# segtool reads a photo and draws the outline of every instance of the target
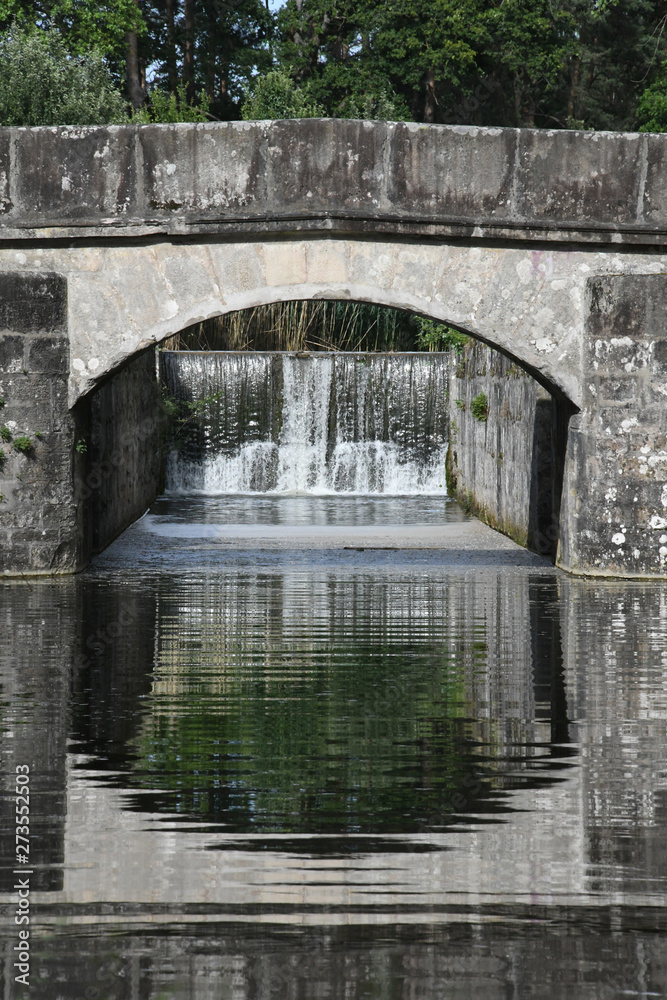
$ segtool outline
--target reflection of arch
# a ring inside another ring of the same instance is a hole
[[[70,399],[72,403],[103,377],[149,344],[159,342],[193,323],[221,314],[281,300],[330,299],[363,301],[414,312],[448,323],[488,343],[522,365],[553,393],[579,404],[582,284],[573,267],[577,254],[549,252],[548,267],[542,266],[534,251],[394,242],[379,243],[359,240],[330,240],[319,238],[263,243],[189,245],[160,244],[152,247],[106,248],[96,252],[102,263],[95,271],[83,270],[82,251],[69,250],[69,308],[72,373]]]

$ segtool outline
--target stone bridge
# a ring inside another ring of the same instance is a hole
[[[445,321],[496,348],[535,377],[552,394],[564,440],[553,513],[558,565],[575,573],[647,577],[667,575],[667,346],[666,315],[667,136],[499,129],[332,120],[86,128],[0,129],[0,421],[10,432],[0,473],[0,571],[6,574],[74,572],[146,508],[159,486],[159,443],[162,427],[151,347],[194,322],[257,304],[290,299],[350,299],[397,307]],[[30,436],[27,453],[15,443]]]

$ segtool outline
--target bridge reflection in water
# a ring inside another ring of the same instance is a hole
[[[518,566],[510,553],[498,565],[452,566],[437,552],[279,552],[228,551],[224,561],[190,557],[187,537],[174,545],[168,566],[159,558],[139,572],[113,550],[82,578],[3,586],[1,651],[3,788],[9,793],[15,764],[29,759],[33,768],[33,906],[38,957],[31,996],[53,1000],[56,980],[67,981],[67,996],[213,998],[416,996],[570,996],[661,993],[667,986],[664,945],[667,850],[664,833],[667,780],[667,598],[661,585],[571,580],[546,565]],[[5,993],[11,990],[12,927],[3,925]],[[150,528],[132,528],[135,557],[150,545]],[[4,864],[2,902],[11,913],[12,864]],[[3,823],[3,859],[12,858],[9,820]]]

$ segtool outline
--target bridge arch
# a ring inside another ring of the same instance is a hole
[[[421,245],[399,241],[316,238],[234,244],[181,245],[167,244],[121,251],[105,247],[101,264],[92,274],[73,251],[69,275],[70,401],[72,405],[101,379],[151,343],[158,343],[192,324],[230,312],[279,301],[320,299],[358,301],[405,310],[447,323],[498,349],[517,362],[554,394],[578,406],[581,398],[579,354],[585,285],[573,268],[572,254],[434,244]]]

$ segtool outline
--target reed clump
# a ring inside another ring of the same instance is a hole
[[[400,310],[355,302],[301,300],[274,303],[215,317],[187,328],[165,341],[164,347],[169,350],[268,351],[348,351],[352,352],[442,350],[458,347],[469,338],[447,326]]]

